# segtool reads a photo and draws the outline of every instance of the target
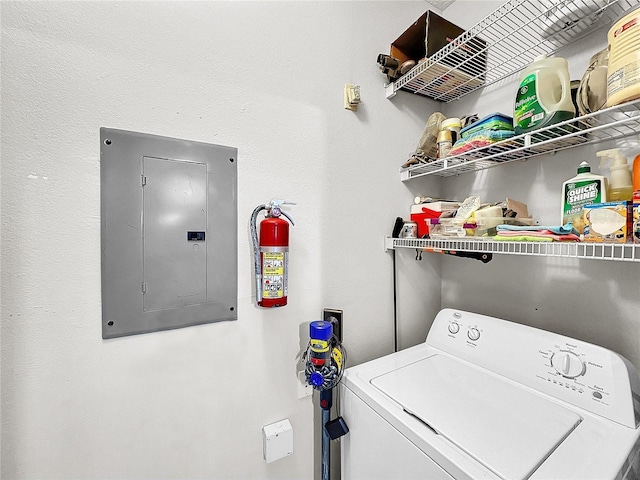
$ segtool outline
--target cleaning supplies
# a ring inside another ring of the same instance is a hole
[[[562,226],[570,222],[573,227],[581,236],[584,232],[583,206],[592,203],[607,202],[607,188],[606,178],[600,175],[592,174],[589,164],[584,161],[578,167],[576,176],[564,182],[562,189],[563,193],[562,206]]]
[[[607,198],[608,202],[617,201],[626,201],[632,199],[632,184],[631,173],[628,167],[627,159],[622,154],[619,149],[610,149],[597,152],[596,155],[602,159],[598,168],[603,168],[608,161],[611,161],[610,174],[608,185]]]
[[[575,108],[571,96],[571,90],[567,59],[556,57],[548,57],[541,55],[522,71],[518,91],[516,95],[513,123],[517,135],[573,118],[575,114]]]
[[[640,97],[640,52],[640,8],[638,8],[623,17],[611,27],[608,32],[609,60],[607,74],[607,107],[617,105]]]
[[[585,223],[584,230],[584,237],[583,241],[587,242],[608,243],[625,243],[632,238],[632,206],[630,202],[626,201],[616,201],[618,202],[595,203],[584,206],[583,214]]]
[[[438,155],[439,160],[448,156],[452,147],[452,130],[440,130],[437,139]]]
[[[461,122],[460,118],[452,117],[453,118],[448,118],[441,123],[441,130],[450,130],[452,138],[452,143],[454,143],[460,138],[461,126]]]
[[[632,180],[633,198],[634,203],[640,203],[640,153],[635,158],[633,162],[633,176]]]

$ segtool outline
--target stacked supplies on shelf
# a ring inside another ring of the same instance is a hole
[[[462,129],[461,132],[461,138],[454,144],[449,153],[449,156],[459,155],[471,150],[486,147],[503,140],[513,137],[515,134],[513,127],[513,118],[500,113],[493,113]]]
[[[527,226],[505,225],[497,225],[497,235],[493,236],[493,240],[502,241],[534,242],[579,242],[580,238],[577,234],[578,232],[573,228],[571,222],[561,226]]]

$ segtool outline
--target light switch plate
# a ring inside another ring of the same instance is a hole
[[[109,338],[176,328],[237,318],[237,149],[229,147],[107,128],[100,128],[101,176],[102,337]]]

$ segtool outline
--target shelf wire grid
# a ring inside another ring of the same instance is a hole
[[[450,250],[462,252],[474,252],[518,255],[603,260],[630,262],[640,262],[640,244],[624,244],[569,242],[531,242],[495,241],[488,239],[414,239],[385,237],[385,246],[386,250],[397,249],[412,249],[436,253],[446,250]]]
[[[572,119],[547,127],[497,142],[488,146],[479,147],[460,154],[439,159],[432,162],[418,164],[400,171],[401,180],[406,181],[420,176],[431,175],[446,177],[474,171],[483,170],[508,163],[583,145],[624,138],[640,133],[640,99],[620,105],[612,107]]]
[[[386,86],[387,98],[394,96],[399,89],[445,102],[453,101],[481,87],[489,85],[520,71],[541,54],[550,55],[562,47],[602,27],[609,26],[638,4],[637,0],[510,0],[470,29],[459,36],[448,45],[418,64],[398,80]]]

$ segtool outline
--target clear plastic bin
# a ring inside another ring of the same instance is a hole
[[[429,234],[430,238],[438,239],[439,238],[450,238],[454,237],[458,238],[462,237],[475,236],[476,224],[463,219],[453,218],[431,218],[426,220],[429,227]]]

